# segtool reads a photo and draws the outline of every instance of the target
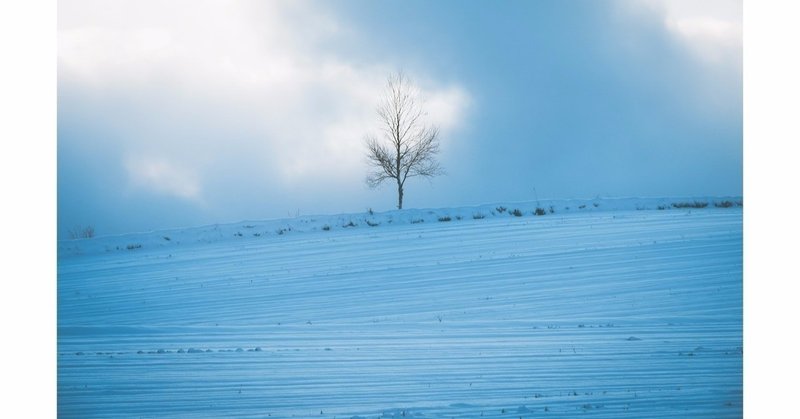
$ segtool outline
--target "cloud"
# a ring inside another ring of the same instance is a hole
[[[712,64],[728,64],[732,62],[741,63],[742,51],[742,0],[626,0],[623,2],[629,9],[642,10],[660,15],[664,28],[691,49],[700,59]]]
[[[123,162],[130,182],[132,186],[144,188],[154,192],[194,201],[201,201],[201,189],[197,174],[189,170],[176,165],[162,158],[142,157],[129,157]]]
[[[429,97],[424,105],[429,115],[432,122],[445,132],[457,130],[463,122],[463,118],[473,104],[469,93],[460,86],[451,86],[446,88],[436,91]]]
[[[295,186],[323,176],[350,182],[363,176],[362,136],[375,124],[374,108],[389,72],[401,67],[395,63],[362,64],[346,58],[336,50],[335,40],[347,40],[351,30],[342,27],[333,15],[304,2],[118,1],[114,3],[70,0],[59,7],[59,79],[67,87],[104,96],[104,101],[131,102],[131,97],[143,97],[139,110],[126,109],[135,119],[140,112],[169,113],[173,118],[153,125],[151,116],[144,116],[147,134],[124,144],[126,154],[157,153],[194,172],[225,166],[208,161],[222,158],[239,159],[239,165],[257,167],[256,158],[269,169],[257,169],[249,181],[271,175],[272,181]],[[463,119],[469,94],[459,85],[430,82],[421,93],[430,99],[430,117],[448,129],[456,129]],[[203,141],[186,144],[180,131],[195,131],[209,123],[219,135],[204,135]],[[174,192],[188,193],[185,188],[167,187]]]

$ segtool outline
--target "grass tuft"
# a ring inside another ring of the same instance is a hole
[[[672,207],[677,208],[704,208],[708,206],[708,202],[698,201],[694,201],[692,202],[684,202],[672,203]]]
[[[727,201],[718,202],[714,202],[714,206],[718,208],[729,208],[734,206],[735,205],[733,202],[729,201],[725,200]]]

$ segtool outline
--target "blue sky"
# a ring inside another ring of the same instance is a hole
[[[644,1],[402,2],[343,1],[319,2],[69,1],[58,3],[58,236],[76,224],[95,226],[98,235],[305,214],[391,209],[396,202],[391,185],[372,191],[363,183],[367,170],[362,143],[365,134],[376,130],[375,107],[388,73],[401,69],[415,80],[424,98],[430,120],[441,127],[441,161],[448,174],[430,181],[409,181],[405,196],[405,207],[436,207],[534,199],[534,187],[540,199],[603,196],[737,195],[742,194],[742,6],[740,1]]]

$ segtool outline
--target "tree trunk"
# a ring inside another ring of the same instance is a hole
[[[403,186],[399,181],[398,183],[398,209],[402,209],[403,197]]]

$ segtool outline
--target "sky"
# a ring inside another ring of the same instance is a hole
[[[365,135],[378,132],[375,110],[389,74],[402,70],[418,86],[429,122],[441,128],[441,163],[448,174],[430,180],[412,179],[406,185],[404,208],[459,206],[553,198],[720,195],[742,195],[742,1],[639,0],[462,2],[384,1],[269,2],[255,1],[108,1],[64,0],[58,6],[57,186],[59,239],[77,225],[91,225],[99,235],[302,215],[391,210],[397,201],[391,184],[373,190],[366,186]]]

